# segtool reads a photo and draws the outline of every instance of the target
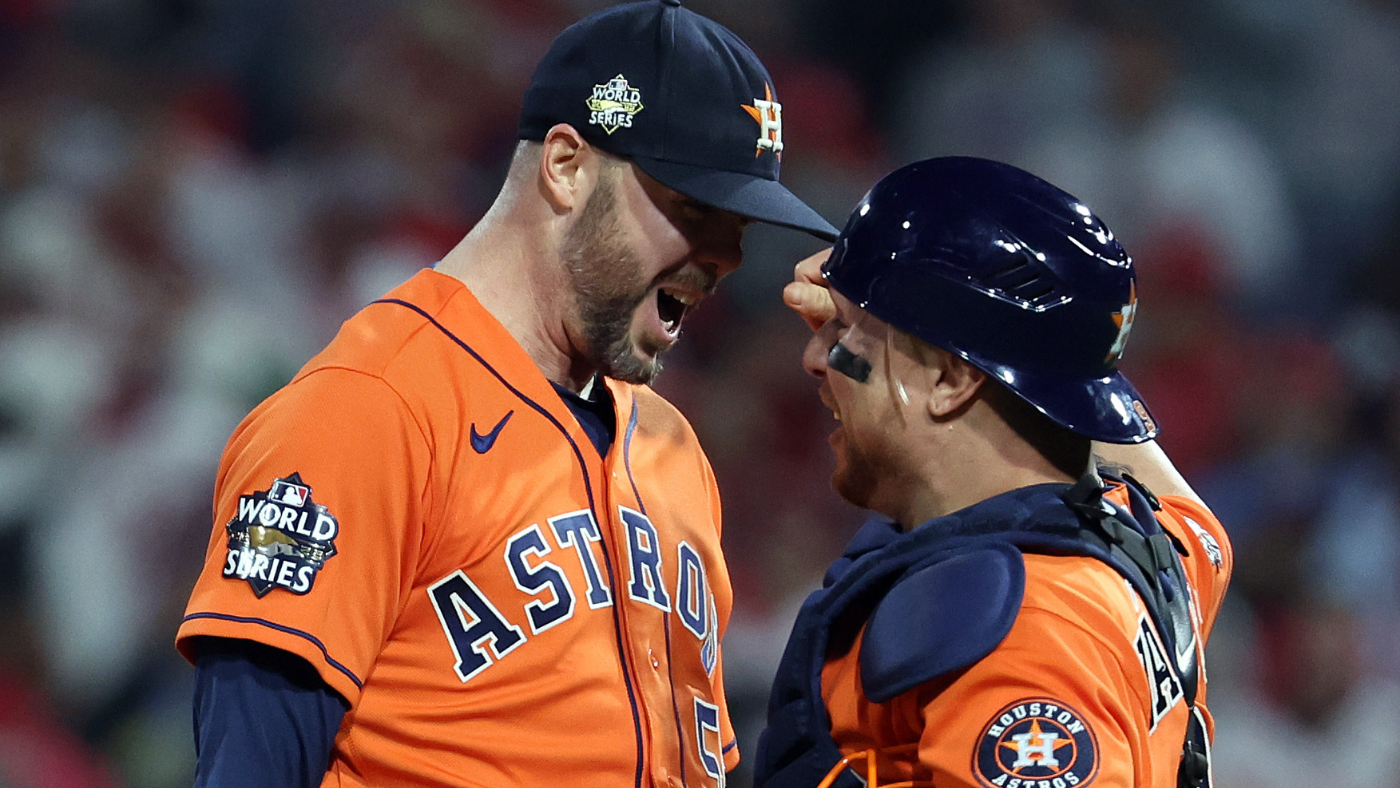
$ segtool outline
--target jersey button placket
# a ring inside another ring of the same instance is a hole
[[[640,725],[638,732],[642,739],[642,768],[644,772],[650,770],[652,759],[652,743],[655,737],[647,682],[636,661],[641,648],[634,641],[635,636],[628,622],[631,614],[627,591],[629,554],[626,548],[626,538],[615,502],[619,497],[615,484],[620,482],[617,471],[612,468],[617,451],[611,451],[605,463],[607,475],[613,482],[604,485],[603,496],[597,515],[601,526],[605,526],[606,540],[613,555],[611,583],[614,590],[614,605],[620,630],[619,637],[622,648],[623,669],[632,679]]]

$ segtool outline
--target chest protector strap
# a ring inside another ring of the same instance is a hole
[[[1121,574],[1142,598],[1170,656],[1187,705],[1194,706],[1199,668],[1188,586],[1179,556],[1186,549],[1157,523],[1155,498],[1128,476],[1125,480],[1131,506],[1125,509],[1105,500],[1102,480],[1092,472],[1075,485],[1045,484],[1012,491],[901,533],[891,522],[868,522],[828,572],[823,587],[805,600],[777,673],[769,703],[767,727],[761,736],[756,756],[755,785],[764,788],[814,788],[843,757],[829,733],[830,720],[821,695],[821,670],[827,660],[848,653],[862,628],[866,629],[859,657],[863,685],[870,700],[882,703],[919,685],[970,666],[994,651],[1013,625],[1024,594],[1024,553],[1083,556],[1099,559]],[[1178,778],[1180,788],[1209,788],[1208,747],[1202,717],[1193,707]],[[830,785],[834,788],[856,788],[865,782],[847,768]]]

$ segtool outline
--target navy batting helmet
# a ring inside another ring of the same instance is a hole
[[[1088,438],[1115,443],[1140,443],[1155,436],[1158,428],[1135,389],[1117,368],[1136,310],[1136,279],[1131,259],[1105,225],[1079,200],[1047,182],[1010,165],[977,158],[951,157],[921,161],[902,168],[881,179],[854,210],[822,269],[831,287],[881,320],[967,360],[1059,424]]]

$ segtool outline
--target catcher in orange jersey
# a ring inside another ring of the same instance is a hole
[[[240,424],[225,450],[217,481],[215,527],[176,644],[196,666],[197,786],[715,786],[739,760],[722,687],[721,639],[731,607],[730,585],[720,549],[720,505],[709,465],[683,416],[648,388],[686,313],[740,263],[740,235],[748,220],[765,221],[833,238],[835,230],[777,182],[782,108],[762,64],[732,32],[671,2],[652,1],[600,11],[560,34],[538,67],[526,95],[517,150],[504,188],[488,214],[433,270],[423,271],[346,322],[330,345]]]
[[[840,424],[830,439],[838,460],[833,483],[846,500],[882,515],[864,527],[801,609],[778,672],[756,758],[756,784],[765,788],[892,786],[1039,788],[1210,785],[1211,718],[1206,708],[1204,645],[1226,589],[1233,561],[1225,532],[1152,440],[1158,428],[1132,385],[1116,369],[1137,309],[1132,261],[1104,225],[1077,199],[1019,169],[982,159],[946,158],[915,163],[884,177],[860,203],[826,259],[804,260],[784,297],[817,329],[803,360]]]

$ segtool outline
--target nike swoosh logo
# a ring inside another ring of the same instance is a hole
[[[513,410],[505,415],[486,435],[478,434],[475,423],[470,426],[470,438],[473,449],[478,453],[484,454],[491,449],[505,425],[513,415]]]

